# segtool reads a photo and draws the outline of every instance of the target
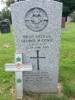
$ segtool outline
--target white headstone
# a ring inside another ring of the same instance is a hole
[[[29,92],[34,92],[38,93],[38,92],[42,93],[47,92],[57,92],[58,77],[59,63],[59,50],[60,36],[61,24],[62,8],[62,4],[58,2],[51,0],[26,0],[24,1],[17,2],[11,6],[12,18],[12,22],[14,30],[15,39],[16,43],[16,52],[18,53],[22,53],[23,55],[23,64],[26,63],[31,63],[33,67],[33,71],[31,72],[24,72],[23,75],[24,87],[23,85],[24,91]]]

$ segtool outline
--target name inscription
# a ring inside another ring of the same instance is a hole
[[[23,35],[21,41],[22,44],[25,45],[26,45],[26,49],[36,49],[49,48],[51,43],[52,43],[53,40],[51,36],[46,34],[47,35]]]

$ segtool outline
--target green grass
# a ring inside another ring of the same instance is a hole
[[[61,96],[53,95],[49,95],[51,96],[46,96],[41,98],[41,100],[68,100],[70,99],[66,96]]]
[[[59,78],[59,82],[62,84],[63,88],[62,93],[63,91],[64,96],[62,96],[58,97],[57,95],[53,95],[46,97],[45,97],[42,99],[40,100],[69,100],[69,98],[75,98],[75,23],[71,23],[67,24],[67,25],[64,31],[62,32],[61,37],[61,45],[60,52],[61,50],[60,57],[60,65]],[[10,90],[14,85],[15,83],[14,81],[15,77],[14,79],[14,74],[9,72],[5,72],[4,64],[6,63],[10,63],[14,62],[14,54],[15,52],[14,39],[12,35],[13,34],[8,33],[10,34],[6,34],[0,35],[0,100],[12,100],[11,97],[12,97],[10,91]]]
[[[12,100],[10,99],[11,97],[10,90],[12,87],[14,83],[14,74],[13,74],[9,72],[5,72],[4,64],[5,65],[7,63],[12,63],[14,59],[14,53],[15,49],[12,35],[10,34],[2,34],[4,35],[0,35],[0,100]]]
[[[71,97],[75,97],[75,23],[69,23],[71,24],[67,24],[67,29],[66,27],[65,31],[62,32],[61,39],[61,54],[60,57],[61,55],[60,62],[60,82],[62,83],[63,87],[63,93],[68,96]]]

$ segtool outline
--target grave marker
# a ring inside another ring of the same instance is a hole
[[[22,75],[23,71],[32,71],[32,67],[31,64],[25,64],[27,65],[22,64],[22,54],[16,54],[16,58],[15,56],[16,63],[14,64],[7,64],[5,65],[5,69],[6,71],[15,72],[16,78],[15,76],[16,86],[16,95],[17,99],[22,99],[23,97],[23,73]],[[19,60],[17,62],[17,57]],[[18,67],[18,65],[19,65],[19,66]]]
[[[10,24],[8,20],[2,20],[0,23],[0,27],[1,33],[9,33],[10,31]]]
[[[60,36],[61,28],[62,10],[62,3],[56,2],[58,1],[48,0],[26,0],[24,1],[17,2],[13,4],[12,4],[11,8],[12,18],[12,22],[14,30],[15,41],[16,45],[16,51],[23,54],[23,64],[26,63],[31,63],[33,68],[33,71],[31,72],[23,72],[23,85],[24,91],[28,92],[41,93],[57,92],[58,78],[58,73],[59,67],[58,69],[59,63],[59,50]]]

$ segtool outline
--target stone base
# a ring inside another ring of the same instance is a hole
[[[62,87],[60,83],[58,83],[58,92],[56,93],[47,93],[43,94],[37,93],[39,94],[30,93],[26,93],[28,92],[24,93],[24,95],[23,100],[44,100],[41,98],[46,97],[51,95],[55,95],[61,97],[59,96],[63,96],[62,89]]]
[[[23,99],[16,99],[16,95],[14,87],[12,90],[11,88],[12,100],[42,100],[43,97],[46,97],[51,95],[62,96],[63,96],[62,89],[62,87],[60,83],[58,83],[58,92],[56,93],[51,93],[39,94],[41,93],[36,94],[34,93],[30,93],[24,92],[24,96]]]

